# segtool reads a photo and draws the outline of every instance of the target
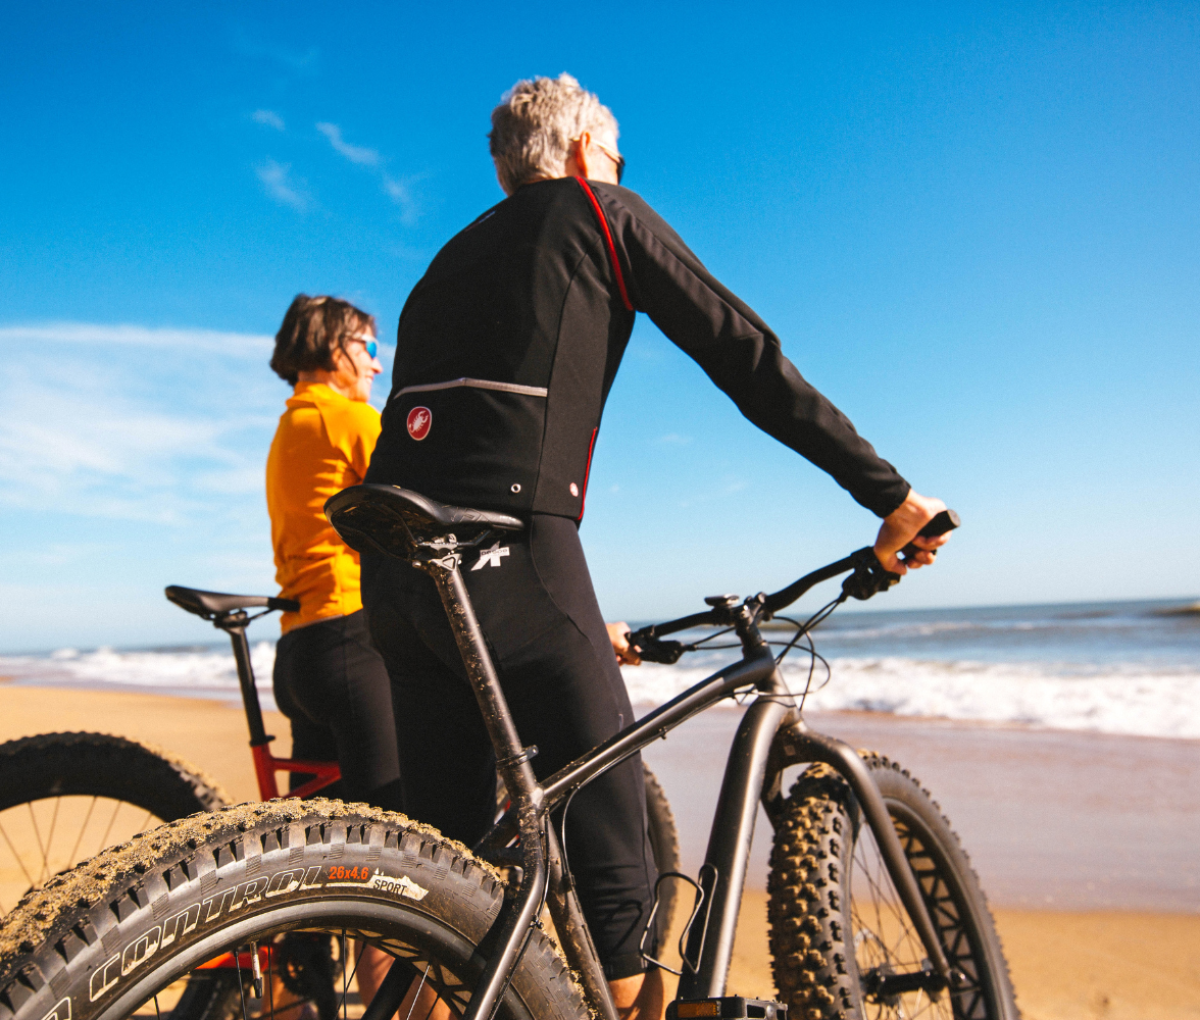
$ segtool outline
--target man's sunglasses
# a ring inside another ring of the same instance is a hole
[[[378,349],[378,345],[375,339],[368,339],[364,336],[353,336],[348,339],[358,342],[363,343],[367,354],[373,360],[377,357]]]
[[[615,163],[617,170],[617,183],[620,184],[622,180],[626,164],[625,158],[608,147],[593,138],[592,143],[609,157]]]

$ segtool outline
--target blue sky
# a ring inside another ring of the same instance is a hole
[[[570,70],[617,114],[630,185],[658,209],[717,275],[773,324],[791,358],[917,487],[958,507],[966,524],[937,568],[915,576],[885,598],[891,608],[1198,595],[1200,462],[1200,15],[1194,5],[492,5],[142,4],[43,4],[7,11],[0,92],[0,346],[8,368],[0,399],[0,650],[204,640],[212,633],[162,600],[164,584],[270,592],[273,577],[261,465],[287,389],[267,369],[271,337],[295,292],[341,294],[373,312],[390,340],[404,298],[442,242],[501,197],[485,147],[489,110],[517,78]],[[599,440],[583,535],[605,613],[639,619],[691,609],[705,593],[768,589],[872,539],[875,523],[827,478],[750,426],[691,362],[642,319],[615,387]]]

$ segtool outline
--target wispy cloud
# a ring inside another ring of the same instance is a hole
[[[683,508],[706,504],[724,499],[744,491],[749,487],[749,483],[743,478],[726,474],[719,483],[693,494],[689,497],[681,500],[678,505]]]
[[[414,195],[412,185],[424,175],[409,176],[401,178],[392,177],[383,168],[386,160],[377,149],[350,144],[345,140],[339,125],[328,122],[318,122],[316,127],[329,141],[334,150],[353,163],[375,170],[378,174],[383,191],[400,210],[400,220],[409,226],[419,218],[419,207]]]
[[[269,159],[255,168],[256,174],[269,196],[279,204],[288,206],[300,212],[307,210],[310,200],[304,180],[292,177],[290,164],[279,164],[274,159]]]
[[[655,444],[662,446],[681,446],[690,444],[692,441],[692,437],[672,432],[659,437],[654,440]]]
[[[0,326],[0,344],[76,343],[90,345],[130,345],[169,348],[185,351],[202,351],[235,356],[252,357],[259,360],[273,349],[273,340],[271,336],[196,329],[159,328],[128,324],[99,324],[72,322],[51,322],[23,325]]]
[[[361,165],[372,167],[379,167],[381,160],[380,154],[377,150],[367,147],[352,145],[344,140],[341,129],[338,125],[327,122],[316,123],[316,129],[326,136],[334,150],[352,162]]]
[[[284,66],[293,71],[305,73],[312,73],[316,71],[320,56],[320,50],[316,46],[300,51],[269,43],[264,43],[252,38],[241,30],[235,30],[233,48],[244,56],[262,59],[266,59]]]
[[[414,197],[411,186],[418,178],[396,179],[389,177],[386,173],[382,175],[382,183],[384,191],[399,208],[401,221],[407,225],[415,223],[419,215],[419,207]]]
[[[281,116],[274,111],[266,109],[260,109],[253,112],[251,116],[254,121],[265,126],[267,126],[281,132],[285,130],[285,124]]]
[[[78,323],[51,323],[0,327],[0,351],[6,362],[6,385],[0,395],[0,504],[42,512],[178,525],[229,517],[247,500],[257,506],[261,493],[263,457],[286,386],[272,378],[264,363],[272,341],[260,335]],[[45,375],[40,343],[58,342],[60,371],[53,377]],[[249,367],[247,354],[259,364]]]

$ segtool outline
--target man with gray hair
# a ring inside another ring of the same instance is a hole
[[[933,562],[933,550],[945,540],[915,538],[944,504],[917,494],[782,354],[779,340],[753,311],[715,279],[675,233],[640,197],[620,185],[624,168],[614,116],[567,74],[519,82],[492,113],[491,151],[505,198],[444,245],[410,295],[400,318],[393,386],[366,481],[399,485],[450,504],[511,512],[529,520],[527,532],[466,565],[465,580],[523,743],[538,745],[535,772],[544,779],[635,720],[594,593],[577,534],[602,410],[639,310],[644,312],[726,392],[750,421],[821,468],[884,521],[874,548],[884,567],[898,573]],[[431,578],[401,563],[363,554],[363,595],[373,638],[392,674],[406,812],[471,845],[491,826],[494,767],[491,746]],[[563,833],[582,906],[617,1005],[628,1020],[659,1020],[664,1007],[661,975],[645,969],[638,945],[651,908],[655,871],[647,837],[641,761],[636,755],[578,792]],[[898,552],[913,539],[922,551],[902,561]]]

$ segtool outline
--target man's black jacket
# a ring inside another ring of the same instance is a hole
[[[520,512],[532,511],[581,518],[591,457],[604,405],[630,336],[636,311],[645,311],[666,336],[692,357],[750,421],[827,472],[863,506],[884,517],[902,503],[910,486],[782,354],[779,340],[751,309],[714,279],[672,229],[636,194],[622,187],[567,178],[529,184],[481,216],[444,246],[408,298],[399,322],[393,386],[367,480],[404,486],[449,504]]]

